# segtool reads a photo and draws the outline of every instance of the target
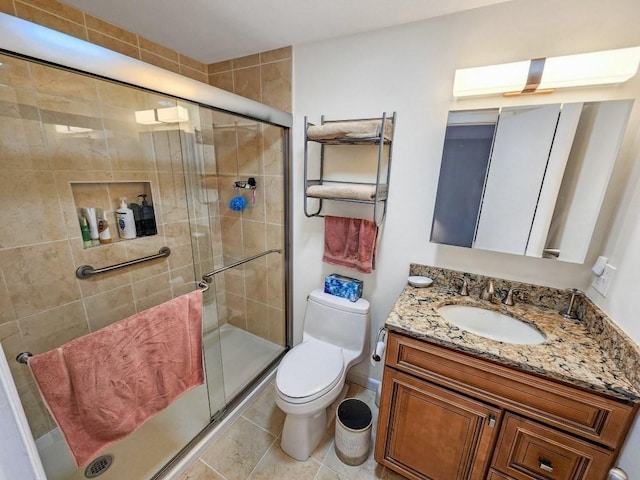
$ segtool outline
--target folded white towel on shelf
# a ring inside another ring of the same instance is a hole
[[[380,136],[382,120],[363,120],[361,121],[335,122],[330,122],[320,125],[309,125],[307,132],[307,137],[312,140],[324,140],[342,138],[360,139],[376,137]],[[390,121],[386,121],[384,135],[385,139],[390,139],[392,135],[392,130],[393,126]]]
[[[375,199],[376,189],[375,185],[346,184],[344,185],[312,185],[307,188],[307,196],[316,198],[335,199],[347,199],[369,201]],[[379,190],[379,200],[387,198],[387,185],[380,185]]]

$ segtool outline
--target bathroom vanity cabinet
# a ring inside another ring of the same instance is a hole
[[[638,408],[637,404],[584,390],[390,331],[386,356],[375,450],[376,461],[411,479],[451,480],[455,479],[528,480],[603,480],[614,463]]]

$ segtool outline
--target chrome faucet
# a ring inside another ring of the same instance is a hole
[[[513,295],[518,292],[518,290],[511,288],[510,288],[502,302],[504,305],[511,306],[515,305],[515,303],[513,299]]]
[[[459,280],[462,281],[462,285],[460,289],[459,294],[461,296],[468,296],[468,284],[466,279],[462,277],[455,277],[455,280]]]
[[[491,302],[493,299],[495,291],[494,285],[492,280],[490,278],[488,282],[485,286],[485,287],[480,295],[480,299],[483,300]]]

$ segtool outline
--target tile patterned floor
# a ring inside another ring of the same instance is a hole
[[[285,416],[275,404],[273,387],[271,383],[258,398],[243,411],[241,415],[222,432],[178,480],[352,480],[400,480],[405,478],[376,463],[373,457],[373,448],[367,460],[360,466],[349,466],[342,463],[335,454],[334,439],[335,422],[331,427],[324,438],[308,460],[304,462],[297,461],[284,454],[280,447],[280,437]],[[351,383],[347,397],[357,398],[365,402],[371,407],[373,414],[373,442],[375,438],[378,409],[373,392]]]

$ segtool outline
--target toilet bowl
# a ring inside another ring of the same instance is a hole
[[[320,290],[315,290],[309,294],[304,321],[303,341],[288,352],[281,361],[276,376],[275,396],[277,405],[286,415],[281,442],[281,449],[290,456],[301,461],[307,460],[323,437],[329,424],[333,421],[336,407],[345,396],[348,388],[345,384],[346,375],[350,367],[363,360],[366,355],[365,347],[368,343],[370,327],[369,302],[363,299],[354,302],[327,294]]]

